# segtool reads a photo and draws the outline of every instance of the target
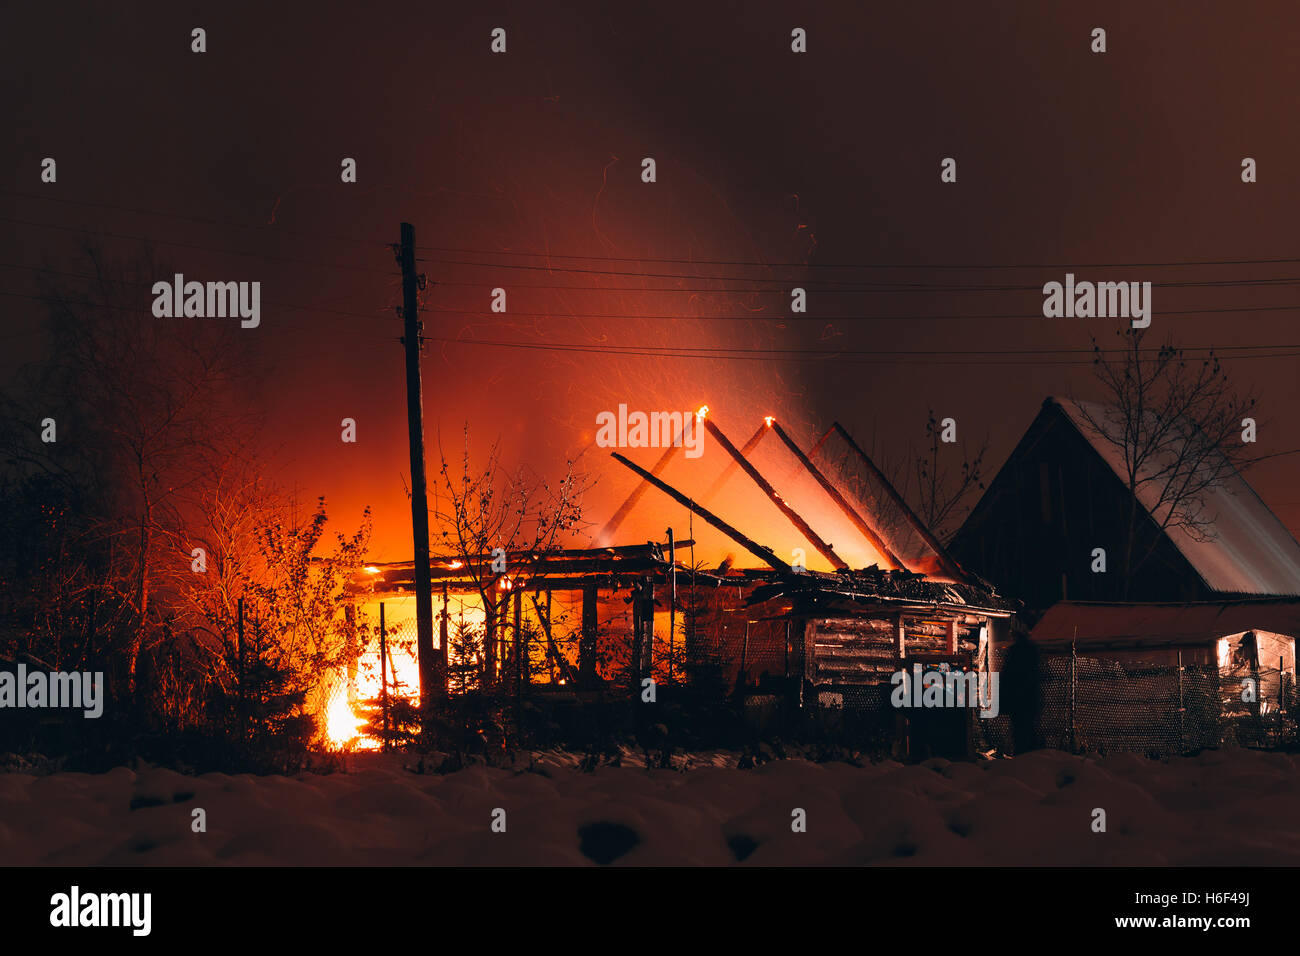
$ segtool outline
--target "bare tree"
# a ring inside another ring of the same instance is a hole
[[[948,541],[956,531],[977,496],[985,487],[983,479],[983,460],[988,448],[987,437],[973,452],[963,443],[958,464],[953,463],[953,457],[945,447],[948,443],[943,441],[943,427],[932,409],[928,411],[926,427],[926,447],[911,455],[915,480],[917,512],[928,528],[942,541]],[[910,489],[911,483],[905,481],[905,488]]]
[[[944,423],[928,408],[925,429],[925,443],[921,447],[909,442],[906,452],[899,457],[877,452],[873,433],[871,454],[881,471],[931,532],[943,543],[951,539],[984,488],[984,460],[989,444],[987,437],[973,448],[963,439],[960,445],[944,441]],[[867,480],[857,476],[852,457],[845,452],[837,461],[837,467],[846,474],[860,501],[869,504],[873,518],[885,528],[906,537],[912,534],[898,508]]]
[[[1106,396],[1101,406],[1079,403],[1080,414],[1118,458],[1129,496],[1121,563],[1122,597],[1126,598],[1132,578],[1154,551],[1160,535],[1141,546],[1137,536],[1146,511],[1161,531],[1179,528],[1196,540],[1213,539],[1216,515],[1208,505],[1209,493],[1222,485],[1248,464],[1241,436],[1244,421],[1256,404],[1256,397],[1237,393],[1213,351],[1202,358],[1191,358],[1169,341],[1157,347],[1144,346],[1146,329],[1122,328],[1116,332],[1125,342],[1118,355],[1108,354],[1093,340],[1095,374]]]
[[[83,272],[54,273],[43,278],[53,356],[46,377],[54,392],[66,397],[62,434],[96,448],[108,505],[99,516],[96,533],[109,544],[114,556],[111,585],[130,615],[117,650],[125,660],[125,695],[134,697],[137,661],[156,618],[151,603],[163,567],[177,564],[167,534],[183,527],[182,513],[238,441],[247,440],[247,418],[236,411],[242,352],[229,324],[191,318],[158,319],[151,314],[149,288],[159,276],[172,274],[147,252],[116,262],[89,244],[82,249]]]
[[[352,666],[361,652],[367,625],[356,617],[347,598],[346,585],[362,568],[371,526],[368,508],[357,531],[349,536],[335,531],[332,549],[325,546],[327,519],[324,498],[302,517],[294,501],[251,468],[234,461],[204,496],[203,521],[186,530],[185,548],[196,543],[204,550],[205,571],[186,575],[174,598],[179,626],[196,636],[196,651],[202,659],[208,681],[224,699],[242,701],[246,717],[275,706],[300,713],[309,693],[320,686],[323,675]],[[243,644],[237,644],[238,614],[244,617]]]
[[[443,557],[451,557],[463,567],[480,598],[485,616],[484,652],[485,684],[492,683],[495,660],[494,640],[498,624],[498,605],[503,595],[535,589],[542,578],[541,559],[554,551],[581,526],[581,498],[590,484],[568,461],[565,473],[553,484],[522,465],[510,471],[501,462],[499,445],[492,445],[482,466],[472,464],[467,426],[458,469],[450,465],[439,441],[440,466],[434,492],[432,537]]]

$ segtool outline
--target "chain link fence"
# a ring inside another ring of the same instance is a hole
[[[1091,656],[1049,655],[1039,661],[1040,710],[1033,729],[1036,745],[1079,752],[1131,752],[1154,756],[1178,755],[1229,744],[1257,747],[1277,746],[1290,735],[1295,701],[1294,676],[1275,668],[1255,668],[1248,676],[1254,684],[1245,684],[1231,673],[1222,673],[1215,665],[1146,663]],[[1014,751],[1012,716],[1006,714],[978,722],[976,746]]]

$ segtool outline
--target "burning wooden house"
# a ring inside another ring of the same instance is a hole
[[[510,555],[441,555],[430,560],[438,656],[450,694],[483,687],[571,696],[602,687],[637,693],[648,676],[660,683],[707,683],[720,693],[802,708],[890,711],[891,677],[913,665],[962,671],[988,670],[993,645],[1005,634],[1012,604],[954,562],[846,430],[836,424],[806,451],[770,416],[741,449],[701,412],[699,419],[718,453],[711,462],[682,462],[670,445],[649,468],[613,452],[631,487],[590,548]],[[395,676],[409,695],[417,685],[410,645],[414,567],[409,562],[371,566],[355,588],[355,599],[373,621],[378,603],[386,609],[384,625],[397,657],[376,669]],[[633,514],[648,515],[664,531],[661,540],[638,544],[610,544]],[[670,463],[695,470],[683,479],[701,491],[689,495],[664,479]],[[720,536],[730,549],[694,560],[700,536]],[[765,543],[752,536],[762,503],[771,510]],[[762,444],[768,457],[761,471],[754,453]]]

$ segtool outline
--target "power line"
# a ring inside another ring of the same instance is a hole
[[[607,262],[802,269],[959,270],[1082,269],[1107,268],[1157,268],[1288,264],[1300,263],[1300,257],[1268,257],[1225,259],[1195,259],[1125,262],[949,263],[862,262],[854,263],[787,262],[737,259],[703,259],[674,257],[628,256],[437,246],[422,247],[425,252],[470,255]],[[235,228],[277,232],[314,238],[323,238],[366,245],[388,247],[391,241],[294,228],[278,225],[245,223],[125,205],[4,189],[0,192],[30,200],[87,206]]]
[[[513,309],[506,313],[489,313],[484,309],[459,309],[442,307],[423,309],[427,313],[440,313],[466,315],[537,317],[560,319],[597,318],[630,321],[643,320],[719,321],[823,322],[828,323],[843,322],[956,320],[1044,319],[1043,313],[996,313],[945,315],[903,314],[885,315],[821,315],[794,314],[788,315],[758,314],[704,316],[651,314],[645,315],[622,313],[572,313],[552,311],[521,311]],[[1160,310],[1160,316],[1254,312],[1300,311],[1300,305],[1285,306],[1228,307],[1184,310]]]
[[[683,358],[783,362],[818,361],[848,353],[825,351],[815,356],[761,355],[738,355],[726,350],[720,350],[715,354],[649,351],[646,347],[627,347],[589,346],[574,344],[542,343],[425,336],[425,340],[446,343],[547,351],[591,353],[653,358]],[[997,361],[927,360],[915,358],[896,358],[897,353],[874,351],[875,355],[890,355],[889,359],[873,360],[869,359],[845,360],[835,364],[864,365],[921,364],[926,365],[1010,365],[1022,367],[1061,366],[1083,366],[1093,364],[1093,359],[1025,361]],[[1300,350],[1281,352],[1238,355],[1233,358],[1279,358],[1300,356]],[[960,354],[977,354],[957,351],[952,353],[917,352],[913,355]],[[986,353],[1006,355],[1029,354],[1014,351]],[[1281,348],[1295,348],[1292,346],[1277,346]]]
[[[579,343],[544,343],[433,336],[422,336],[425,341],[504,348],[656,358],[689,358],[754,361],[793,362],[835,360],[837,364],[1015,365],[1028,367],[1093,364],[1097,351],[1092,349],[961,350],[874,350],[754,349],[698,346],[596,346]],[[1184,347],[1183,352],[1234,351],[1233,358],[1280,358],[1300,355],[1300,345],[1272,344],[1267,345],[1215,347],[1205,346]],[[1034,356],[1087,353],[1091,358],[1069,360],[987,361],[990,356]],[[73,299],[60,304],[109,309],[140,314],[153,314],[150,309],[125,307]],[[0,295],[50,303],[49,297],[0,290]],[[345,330],[344,333],[372,339],[397,341],[394,337],[370,334],[360,330]],[[976,361],[949,360],[930,360],[935,356],[980,356]],[[882,356],[878,359],[847,359],[842,357],[857,355]],[[1127,354],[1130,350],[1100,350],[1101,354]],[[1296,350],[1271,352],[1263,351],[1271,349]],[[1148,352],[1160,349],[1146,348]]]
[[[560,291],[641,292],[667,292],[701,294],[739,293],[746,294],[783,293],[790,291],[786,283],[851,286],[843,289],[819,289],[819,294],[891,294],[907,292],[996,292],[1041,291],[1040,285],[949,285],[807,278],[767,279],[758,277],[703,275],[696,273],[659,273],[450,260],[422,259],[418,261],[473,268],[502,269],[599,275],[621,278],[684,279],[725,282],[766,283],[770,288],[739,287],[730,289],[673,287],[658,289],[623,287],[524,284],[512,283],[513,288],[548,289]],[[196,243],[4,217],[0,221],[33,227],[77,232],[132,241],[325,268],[381,274],[392,277],[392,273],[386,270],[355,265],[221,248]],[[1300,284],[1299,277],[1271,277],[1262,279],[1206,280],[1178,282],[1152,282],[1154,288],[1184,288],[1287,287]],[[1066,268],[1107,267],[1103,264],[1045,264],[1033,266],[1008,266],[996,268]],[[1223,260],[1215,264],[1273,264],[1300,261],[1280,258],[1269,260]],[[456,287],[493,287],[487,283],[440,281],[441,285]],[[1187,261],[1144,264],[1149,266],[1170,265],[1203,265],[1211,263]],[[216,224],[245,226],[218,220],[205,220]],[[941,268],[937,266],[901,266],[897,268]],[[863,268],[891,268],[883,265],[864,265]],[[200,217],[178,216],[176,217],[205,221]],[[1140,264],[1110,264],[1114,267]],[[795,269],[803,265],[788,264]],[[850,264],[835,264],[847,268]]]
[[[850,316],[815,316],[802,314],[780,315],[759,315],[755,314],[711,316],[659,315],[631,315],[627,313],[561,313],[553,311],[526,311],[512,310],[507,313],[489,313],[483,309],[458,309],[441,307],[423,310],[427,312],[488,317],[504,316],[539,317],[559,319],[590,318],[614,319],[624,321],[647,320],[724,321],[818,322],[831,324],[841,322],[959,320],[1043,319],[1042,313],[990,313],[955,315],[929,315],[907,314]],[[1286,306],[1252,306],[1160,311],[1162,316],[1256,312],[1300,311],[1300,305]],[[334,309],[322,306],[306,306],[263,300],[268,304],[284,308],[318,312],[345,317],[371,319],[389,310],[388,306],[371,313]],[[9,268],[96,281],[100,276],[25,264],[0,262],[0,268]],[[150,286],[152,282],[114,279],[113,283]]]
[[[437,279],[435,284],[446,287],[527,289],[561,291],[587,291],[626,294],[711,294],[750,295],[773,294],[788,295],[791,289],[789,284],[769,288],[720,288],[674,287],[652,288],[624,286],[574,285],[558,285],[511,282],[503,286],[501,282],[481,282],[456,281]],[[939,286],[912,285],[883,288],[814,289],[818,295],[845,295],[964,292],[1023,292],[1030,291],[1041,294],[1041,286]],[[1233,280],[1175,283],[1151,283],[1156,288],[1181,288],[1204,287],[1229,288],[1242,287],[1281,288],[1300,285],[1300,277],[1279,277],[1265,280]],[[684,276],[680,278],[700,278],[708,280],[708,276]],[[805,280],[789,280],[802,285]],[[776,280],[752,280],[772,282]]]
[[[945,285],[921,283],[880,282],[810,278],[769,278],[688,273],[622,271],[573,267],[491,263],[457,260],[422,258],[418,262],[478,268],[568,273],[629,278],[682,279],[713,281],[755,282],[770,283],[797,282],[802,285],[811,284],[845,286],[866,286],[861,291],[1039,291],[1042,285]],[[1275,278],[1228,280],[1203,280],[1180,282],[1152,282],[1153,287],[1182,287],[1260,285],[1286,285],[1300,283],[1300,277],[1276,277]],[[763,291],[788,291],[788,287],[783,285],[776,289]],[[644,291],[678,291],[670,289]]]
[[[1150,261],[1146,262],[1103,262],[994,264],[990,263],[866,263],[767,262],[756,260],[732,260],[634,256],[613,256],[543,252],[475,249],[455,247],[424,247],[427,252],[473,255],[508,256],[588,261],[637,262],[692,265],[803,269],[814,268],[857,269],[977,270],[1131,268],[1194,267],[1200,266],[1289,264],[1300,263],[1300,257],[1292,257]]]

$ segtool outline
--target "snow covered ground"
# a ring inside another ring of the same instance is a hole
[[[532,770],[472,767],[446,775],[412,773],[410,756],[365,754],[347,757],[347,772],[291,777],[210,774],[194,777],[156,768],[118,768],[104,775],[0,773],[0,864],[209,865],[310,864],[454,865],[583,864],[615,855],[615,864],[744,864],[1033,865],[1300,865],[1300,760],[1285,754],[1224,750],[1158,762],[1131,755],[1080,757],[1052,751],[972,764],[935,760],[911,767],[887,762],[867,767],[786,759],[737,770],[735,754],[696,755],[693,770],[649,770],[628,764],[583,772],[572,755],[538,754]],[[806,811],[807,832],[791,832],[792,811]],[[1094,807],[1106,810],[1106,833],[1092,832]],[[192,832],[192,811],[205,810],[207,832]],[[492,832],[493,812],[505,810],[505,833]]]

